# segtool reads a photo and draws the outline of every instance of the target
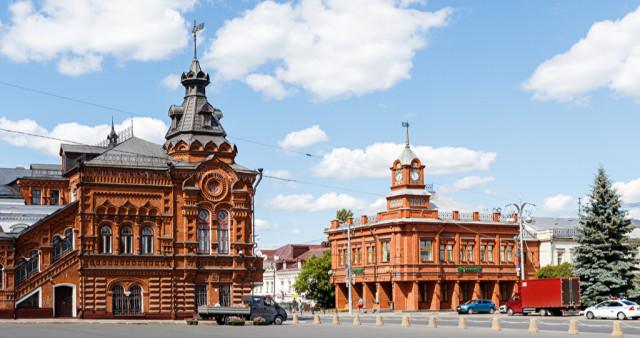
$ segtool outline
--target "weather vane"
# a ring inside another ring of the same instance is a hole
[[[192,30],[194,42],[194,59],[198,58],[197,57],[196,50],[196,32],[203,30],[204,26],[204,23],[202,23],[198,25],[196,25],[196,21],[194,19],[194,26]]]
[[[409,123],[408,121],[406,122],[402,122],[402,127],[406,127],[406,146],[408,149],[409,145],[409,133],[408,131],[409,127]]]

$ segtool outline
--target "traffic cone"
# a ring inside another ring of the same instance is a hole
[[[570,320],[569,331],[568,329],[568,334],[573,335],[578,335],[579,333],[578,329],[577,322],[576,320]]]
[[[466,321],[465,317],[460,317],[459,322],[458,329],[467,329]]]
[[[499,318],[495,317],[494,316],[492,323],[492,325],[491,330],[496,331],[501,331],[500,320]]]
[[[428,328],[437,328],[436,319],[434,316],[431,316],[429,319]]]
[[[318,314],[317,313],[314,317],[314,324],[321,324],[321,322],[320,318]]]
[[[293,319],[293,324],[299,324],[299,318],[297,314],[294,314]]]
[[[354,317],[353,325],[361,325],[360,319],[358,314],[355,314]]]
[[[613,330],[611,336],[614,337],[622,337],[624,336],[622,330],[620,321],[615,321],[613,324]]]
[[[403,316],[401,326],[404,327],[409,327],[410,325],[408,316],[404,315],[406,316]]]
[[[537,324],[537,320],[532,318],[530,320],[530,325],[528,331],[530,333],[539,333],[539,329]]]
[[[332,324],[337,325],[341,324],[340,323],[339,318],[337,314],[335,314],[333,318],[333,320]]]
[[[381,315],[377,315],[376,318],[376,324],[374,325],[379,326],[383,326],[382,316]]]

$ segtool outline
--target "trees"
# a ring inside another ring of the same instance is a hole
[[[346,222],[347,220],[347,218],[353,217],[353,213],[349,208],[349,210],[342,208],[344,209],[337,210],[336,215],[336,219],[342,222]]]
[[[297,293],[305,294],[305,298],[315,300],[318,305],[323,308],[331,308],[335,307],[335,292],[334,287],[331,283],[329,273],[331,266],[331,254],[330,250],[325,250],[322,257],[317,257],[313,254],[302,266],[301,271],[296,280],[294,287]]]
[[[576,249],[574,275],[581,278],[582,303],[589,306],[612,297],[627,296],[632,296],[634,289],[633,281],[638,260],[634,258],[637,246],[627,242],[627,235],[632,229],[626,211],[621,209],[622,203],[619,196],[612,187],[603,167],[601,165],[595,178],[592,188],[592,192],[589,196],[591,202],[585,207],[586,214],[580,216],[580,225],[579,230],[583,236],[577,238],[579,245]]]
[[[570,263],[566,262],[557,266],[553,266],[549,265],[544,267],[537,271],[535,277],[536,279],[545,278],[571,277],[573,277],[573,267]]]

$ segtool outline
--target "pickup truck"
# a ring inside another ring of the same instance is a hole
[[[516,313],[526,314],[537,312],[542,316],[551,315],[567,315],[571,314],[578,315],[581,304],[580,297],[580,278],[571,278],[556,278],[538,279],[522,280],[520,284],[519,292],[515,294],[513,298],[506,303],[507,313],[510,316]]]
[[[253,320],[257,315],[272,323],[278,325],[282,324],[287,318],[285,310],[276,303],[271,297],[265,296],[252,296],[248,295],[241,298],[246,307],[225,307],[204,305],[198,307],[198,313],[201,318],[206,319],[215,319],[219,325],[227,323],[232,316],[244,318],[246,320]]]

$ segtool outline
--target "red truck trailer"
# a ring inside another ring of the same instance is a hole
[[[581,305],[580,298],[580,279],[571,277],[573,278],[553,278],[522,280],[520,284],[519,291],[506,305],[508,315],[512,316],[515,313],[522,313],[524,316],[530,313],[537,312],[542,316],[551,315],[565,315],[578,314]]]

